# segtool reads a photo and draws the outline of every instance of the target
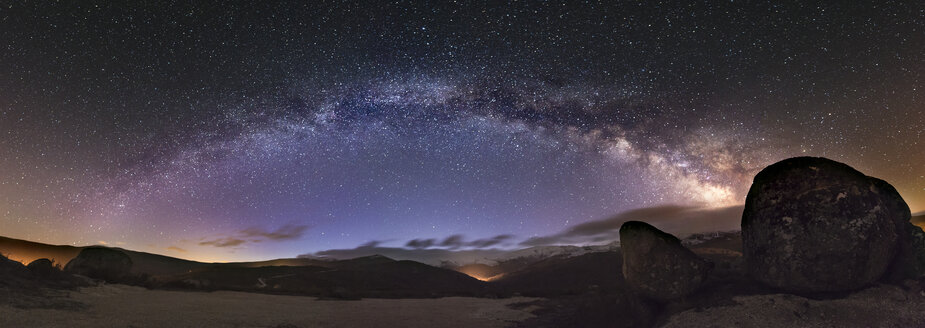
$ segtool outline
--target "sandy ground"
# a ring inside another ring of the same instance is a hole
[[[142,288],[119,285],[105,285],[81,289],[70,293],[70,298],[86,304],[87,308],[81,310],[37,309],[22,309],[0,305],[0,327],[261,327],[504,327],[532,317],[531,308],[512,309],[506,305],[537,300],[532,298],[489,299],[456,297],[433,299],[366,299],[358,301],[338,301],[318,300],[312,297],[284,296],[222,291],[209,293],[147,290]]]

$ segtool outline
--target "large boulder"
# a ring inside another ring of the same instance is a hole
[[[56,273],[57,271],[52,261],[46,258],[41,258],[33,261],[28,264],[27,267],[34,275],[41,277],[48,277]]]
[[[757,174],[747,196],[742,221],[743,253],[749,273],[753,278],[770,286],[796,292],[824,292],[847,291],[862,288],[880,279],[885,273],[897,254],[901,231],[900,222],[909,220],[909,210],[898,193],[888,183],[867,176],[847,165],[824,158],[799,157],[785,160],[769,166]]]
[[[698,289],[705,281],[712,265],[681,245],[679,239],[646,223],[637,221],[629,221],[622,225],[620,231],[621,248],[623,257],[623,275],[628,285],[639,294],[658,301],[666,301],[683,297]]]
[[[65,271],[71,273],[104,280],[110,282],[118,282],[130,277],[130,271],[132,267],[132,260],[122,251],[115,249],[103,247],[89,247],[84,249],[73,259],[65,266]]]

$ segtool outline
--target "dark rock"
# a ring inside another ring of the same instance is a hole
[[[899,237],[900,236],[897,256],[884,280],[888,282],[895,283],[912,278],[921,278],[925,277],[925,232],[920,227],[911,224],[900,227]]]
[[[56,273],[57,271],[52,261],[46,258],[40,258],[42,259],[37,259],[28,264],[27,267],[34,275],[42,277],[48,277]]]
[[[893,194],[898,196],[894,198],[890,197],[885,200],[888,205],[886,209],[893,212],[889,215],[893,218],[898,239],[897,253],[884,279],[886,282],[899,283],[907,279],[922,277],[925,273],[925,232],[919,227],[913,224],[909,207],[898,194],[894,187],[883,180],[871,178],[878,189],[884,190],[886,194]]]
[[[909,210],[897,192],[885,182],[866,176],[847,165],[824,158],[800,157],[785,160],[769,166],[757,174],[747,196],[742,220],[743,252],[750,277],[770,286],[796,292],[831,292],[855,290],[869,285],[882,277],[896,255],[900,231],[898,222],[905,220],[908,224]]]
[[[29,277],[30,273],[28,269],[19,262],[9,259],[1,254],[0,255],[0,279],[0,286],[6,286],[10,284],[10,278],[13,277],[20,278]]]
[[[84,249],[73,259],[65,266],[65,271],[71,273],[104,280],[108,282],[118,282],[130,277],[130,272],[132,265],[132,260],[124,252],[114,249],[102,247],[89,247]]]
[[[691,293],[697,289],[704,283],[712,265],[682,246],[679,239],[669,234],[665,233],[646,223],[635,221],[629,221],[622,225],[620,231],[621,246],[623,257],[623,275],[628,285],[634,290],[644,296],[657,300],[666,301],[683,297]]]
[[[89,277],[77,274],[72,274],[71,276],[75,282],[79,285],[84,286],[96,286],[100,284],[100,281]]]
[[[671,316],[661,327],[665,328],[730,327],[925,327],[925,297],[892,285],[873,285],[875,286],[835,299],[818,300],[790,294],[764,294],[735,296],[725,305],[691,309]]]

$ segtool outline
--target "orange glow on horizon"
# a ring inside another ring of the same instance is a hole
[[[472,268],[468,268],[464,267],[465,268],[460,268],[455,271],[459,272],[467,275],[478,280],[486,282],[493,281],[499,279],[504,276],[504,273],[499,273],[491,276],[491,273],[483,272],[480,270]]]
[[[493,281],[499,279],[504,276],[504,273],[500,274],[486,277],[487,276],[482,276],[474,274],[471,274],[463,272],[465,274],[469,275],[469,276],[478,280],[486,282]]]

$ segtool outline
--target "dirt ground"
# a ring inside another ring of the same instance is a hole
[[[83,303],[85,307],[56,309],[40,308],[25,309],[9,306],[0,306],[0,327],[274,327],[505,327],[532,317],[532,308],[512,309],[509,304],[536,301],[532,298],[491,299],[456,297],[433,299],[366,299],[355,301],[318,300],[312,297],[286,296],[223,291],[207,293],[151,290],[121,285],[103,285],[70,292],[70,299]]]

